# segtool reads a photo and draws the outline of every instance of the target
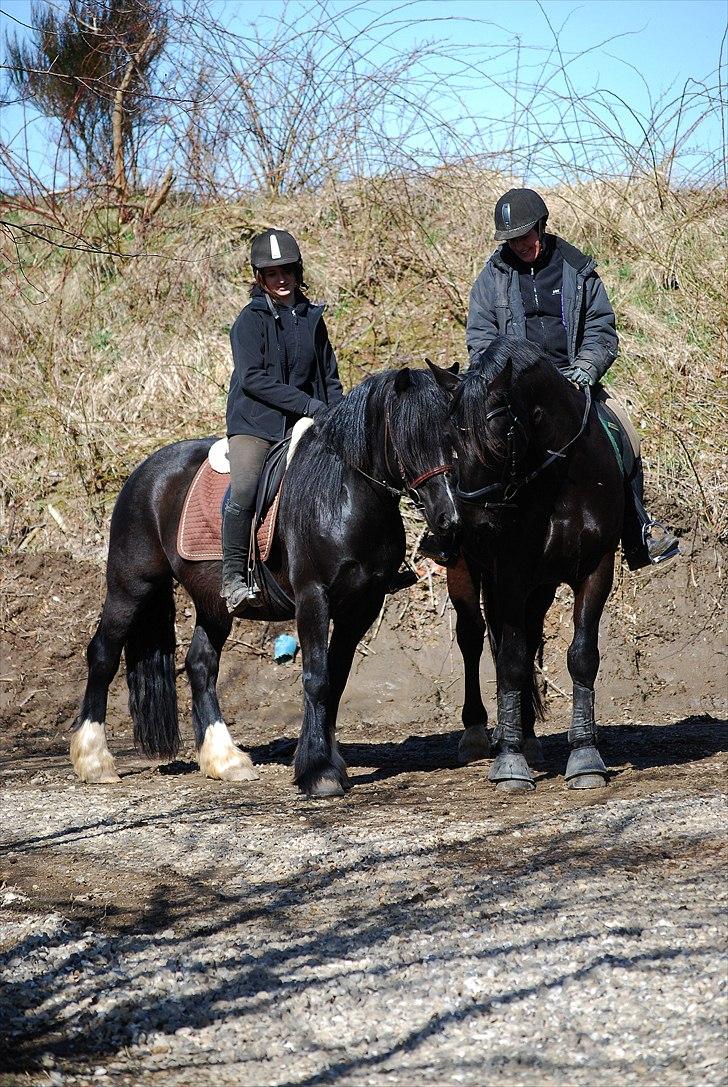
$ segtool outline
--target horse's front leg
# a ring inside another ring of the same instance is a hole
[[[535,781],[523,752],[523,692],[531,676],[532,661],[522,606],[518,605],[513,593],[509,593],[498,647],[497,666],[497,708],[498,720],[493,739],[497,747],[497,755],[490,769],[489,778],[500,791],[521,792],[535,788]]]
[[[529,765],[533,768],[542,768],[545,764],[541,742],[535,734],[535,722],[537,718],[543,719],[543,705],[534,667],[529,681],[523,689],[522,696],[523,753]],[[543,642],[543,632],[545,617],[555,597],[556,584],[538,586],[528,599],[526,606],[526,631],[531,659],[535,661]]]
[[[329,605],[323,585],[312,583],[296,590],[296,615],[298,636],[302,651],[304,703],[302,728],[294,759],[294,780],[302,792],[311,797],[322,797],[342,796],[349,785],[345,766],[337,751],[329,719],[330,681],[328,653]]]
[[[195,629],[185,661],[185,666],[192,693],[192,714],[200,771],[209,778],[226,781],[246,781],[258,778],[249,755],[238,747],[232,740],[220,708],[216,688],[221,650],[231,630],[231,620],[220,622],[208,616],[198,608]]]
[[[341,614],[334,616],[333,629],[328,651],[329,683],[328,714],[327,721],[334,764],[342,770],[348,787],[345,762],[339,751],[336,739],[336,724],[340,701],[347,683],[357,645],[371,626],[381,610],[384,600],[384,593],[376,591],[372,585],[366,597],[365,606],[361,609],[342,609]]]
[[[597,747],[597,730],[594,711],[594,685],[600,662],[598,642],[599,622],[612,585],[615,554],[610,553],[604,556],[596,570],[579,585],[575,593],[574,608],[574,637],[568,651],[567,662],[573,685],[573,706],[571,726],[568,735],[571,751],[566,770],[566,778],[570,788],[599,788],[607,785],[607,771]]]
[[[456,612],[456,635],[464,666],[464,701],[462,711],[462,722],[465,730],[458,744],[458,760],[464,764],[490,756],[490,742],[487,729],[488,715],[482,700],[479,671],[486,627],[480,604],[480,574],[475,570],[470,568],[462,556],[456,566],[447,569],[448,592]]]

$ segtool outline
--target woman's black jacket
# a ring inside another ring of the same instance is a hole
[[[289,383],[289,376],[285,342],[280,316],[260,288],[254,286],[250,301],[238,316],[230,331],[234,368],[230,383],[227,405],[227,435],[250,434],[272,442],[280,440],[297,419],[303,416],[313,416],[321,407],[337,403],[343,395],[335,357],[322,316],[325,306],[312,304],[300,295],[294,309],[298,319],[307,324],[309,335],[306,340],[313,348],[310,360],[310,385],[313,389],[313,396]]]

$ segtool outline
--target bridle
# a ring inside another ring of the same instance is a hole
[[[371,482],[382,488],[394,497],[401,498],[405,493],[419,504],[418,488],[432,478],[452,471],[452,464],[441,464],[426,470],[408,482],[406,470],[401,456],[394,441],[390,419],[389,405],[385,410],[384,458],[387,470],[390,476],[395,476],[390,464],[387,446],[391,445],[402,485],[398,488],[365,473],[361,468],[357,468],[358,472]]]
[[[558,451],[547,450],[548,456],[539,466],[523,477],[518,478],[515,449],[515,438],[517,426],[526,435],[525,427],[513,410],[511,404],[507,403],[487,413],[485,422],[507,413],[512,421],[507,436],[506,478],[496,483],[471,491],[462,491],[458,483],[455,493],[457,498],[466,501],[479,501],[485,498],[484,508],[514,508],[516,495],[554,462],[565,457],[566,452],[582,435],[586,427],[592,400],[590,386],[585,386],[585,407],[580,427],[577,433]],[[501,495],[499,500],[487,501],[488,495],[497,495],[499,491]]]

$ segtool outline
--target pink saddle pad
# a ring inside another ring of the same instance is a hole
[[[222,560],[221,530],[222,524],[221,505],[230,482],[230,474],[215,472],[206,458],[196,474],[186,496],[178,529],[177,549],[181,557],[188,561]],[[275,499],[257,533],[257,542],[261,561],[265,561],[269,556],[275,534],[276,519],[281,490],[279,489]]]

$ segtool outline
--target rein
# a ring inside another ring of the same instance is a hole
[[[385,432],[384,455],[386,467],[390,475],[395,475],[390,466],[387,448],[390,443],[397,463],[400,478],[402,482],[400,488],[394,487],[382,480],[377,479],[369,475],[360,468],[355,468],[359,473],[371,482],[382,488],[394,497],[401,498],[405,493],[419,500],[417,493],[418,488],[433,477],[452,471],[452,464],[442,464],[427,470],[408,482],[403,462],[394,442],[390,420],[389,410],[388,406],[385,410]]]
[[[564,458],[566,452],[582,435],[586,427],[592,403],[591,387],[585,386],[585,407],[580,427],[577,433],[558,451],[547,450],[549,455],[539,466],[520,480],[515,479],[515,468],[512,439],[515,423],[524,430],[523,426],[508,404],[493,410],[486,415],[486,422],[508,411],[514,423],[509,432],[509,449],[511,456],[511,479],[488,485],[473,491],[462,491],[458,485],[455,492],[457,497],[466,501],[476,501],[498,491],[502,491],[502,501],[484,502],[485,507],[512,507],[516,504],[512,501],[521,489],[534,480],[537,476],[558,459]]]

